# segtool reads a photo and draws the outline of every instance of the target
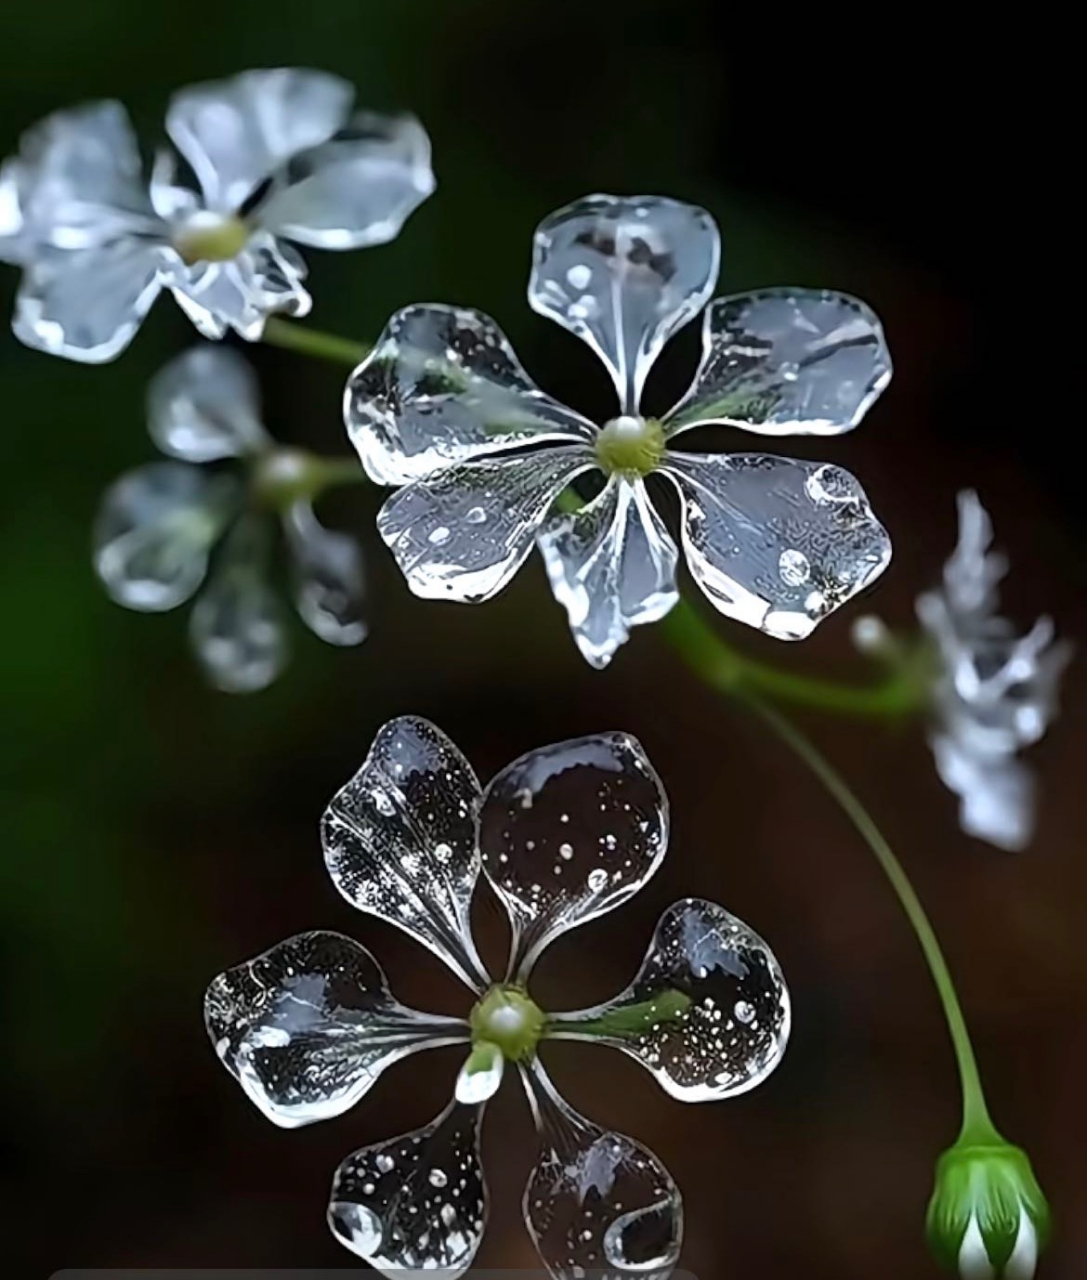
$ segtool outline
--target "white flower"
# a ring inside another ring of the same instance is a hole
[[[1008,568],[1004,558],[991,552],[992,524],[974,491],[958,494],[959,534],[957,548],[945,566],[942,588],[924,594],[917,599],[917,615],[937,646],[940,668],[931,699],[935,721],[930,737],[938,772],[945,785],[960,797],[960,822],[965,832],[1011,851],[1025,847],[1033,834],[1035,802],[1033,774],[1019,759],[1019,751],[1040,739],[1057,710],[1058,683],[1072,651],[1067,643],[1054,644],[1053,620],[1043,616],[1026,635],[1017,635],[1011,622],[999,615],[998,584]]]
[[[445,961],[478,998],[468,1020],[430,1015],[400,1005],[373,955],[349,938],[325,931],[300,935],[217,977],[206,994],[206,1025],[220,1059],[262,1113],[287,1129],[337,1116],[361,1100],[388,1066],[419,1050],[457,1043],[469,1050],[448,1108],[421,1129],[359,1149],[342,1161],[334,1180],[327,1218],[337,1239],[385,1276],[438,1273],[452,1280],[468,1271],[483,1236],[489,1202],[479,1148],[485,1103],[498,1089],[507,1063],[520,1074],[532,1108],[541,1147],[522,1200],[526,1226],[550,1274],[560,1280],[595,1274],[670,1276],[679,1255],[683,1222],[681,1193],[660,1161],[643,1146],[580,1116],[556,1091],[536,1052],[548,1037],[611,1044],[641,1064],[670,1096],[689,1102],[721,1100],[754,1088],[778,1065],[788,1038],[791,1005],[779,966],[763,940],[721,906],[685,898],[664,912],[639,972],[628,988],[603,1006],[548,1016],[535,1004],[527,988],[536,961],[551,941],[625,903],[655,874],[667,850],[668,803],[660,781],[636,740],[620,732],[594,735],[530,752],[500,772],[484,790],[454,744],[426,720],[404,716],[382,727],[362,768],[332,800],[321,822],[325,861],[337,889],[352,905],[405,931]],[[470,928],[471,903],[481,871],[507,911],[512,929],[511,957],[504,981],[494,983],[478,956]]]
[[[712,422],[768,435],[837,434],[853,428],[889,381],[892,367],[878,320],[864,303],[843,294],[819,290],[771,289],[715,300],[705,311],[703,358],[691,389],[662,420],[643,415],[640,398],[647,372],[668,338],[698,314],[712,294],[718,271],[719,235],[711,216],[700,208],[663,198],[590,196],[554,213],[536,231],[530,305],[583,338],[605,362],[619,394],[619,413],[601,428],[544,394],[530,381],[496,323],[478,311],[435,305],[410,306],[393,316],[373,351],[350,378],[345,399],[345,424],[370,476],[380,483],[405,486],[385,503],[378,526],[416,595],[466,602],[485,600],[506,585],[538,539],[555,595],[566,608],[577,643],[592,666],[604,667],[633,626],[661,618],[676,602],[676,544],[653,506],[644,479],[655,471],[674,483],[683,505],[682,539],[691,574],[719,611],[780,638],[798,639],[882,572],[890,559],[890,542],[855,478],[841,468],[763,454],[687,455],[671,448],[680,433]],[[605,474],[604,490],[580,511],[547,519],[557,498],[575,477],[592,470]]]
[[[326,249],[355,248],[389,241],[433,187],[428,137],[415,119],[352,112],[352,87],[337,77],[321,72],[285,68],[246,72],[228,80],[184,89],[172,97],[165,128],[196,182],[191,186],[177,178],[178,160],[172,151],[161,151],[148,186],[133,129],[121,104],[105,100],[54,114],[24,134],[19,153],[0,168],[0,257],[24,268],[12,325],[17,336],[28,345],[72,359],[94,363],[113,359],[127,346],[161,289],[169,289],[203,335],[219,339],[231,328],[249,341],[259,339],[269,314],[307,314],[312,300],[302,285],[306,264],[288,241]]]
[[[278,513],[290,563],[294,598],[300,616],[321,639],[337,645],[358,645],[367,633],[361,616],[363,569],[360,548],[352,537],[324,528],[313,513],[312,498],[324,484],[323,459],[275,445],[261,424],[258,388],[249,365],[232,349],[200,346],[171,361],[154,377],[149,390],[149,431],[157,446],[172,459],[148,464],[124,475],[104,494],[94,531],[94,564],[111,598],[131,609],[150,612],[171,610],[192,597],[209,578],[191,614],[190,634],[194,650],[213,685],[226,691],[246,692],[264,688],[279,675],[289,655],[283,611],[272,581],[272,557]],[[243,461],[246,466],[223,469],[208,465],[227,459]],[[216,548],[215,563],[208,578],[209,559]]]

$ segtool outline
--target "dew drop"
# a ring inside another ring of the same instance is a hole
[[[465,519],[467,523],[475,525],[481,524],[485,522],[487,518],[486,512],[482,506],[474,506],[466,512]]]
[[[429,1181],[431,1185],[437,1188],[442,1188],[446,1186],[448,1182],[448,1178],[445,1172],[437,1168],[433,1168],[429,1174]]]
[[[561,858],[567,861],[571,860],[573,858],[574,852],[572,845],[565,842],[559,846],[559,854]]]
[[[608,882],[608,876],[607,871],[602,868],[595,868],[588,876],[587,881],[589,888],[595,892],[598,892],[605,888]]]
[[[362,1258],[368,1258],[380,1247],[383,1235],[381,1221],[373,1212],[361,1205],[339,1201],[331,1206],[332,1224],[336,1234],[340,1236],[352,1251]]]
[[[433,545],[441,545],[448,541],[451,535],[450,529],[445,526],[438,526],[431,531],[428,536],[428,541]]]
[[[752,1005],[745,1001],[741,1000],[736,1002],[733,1012],[737,1020],[745,1025],[749,1025],[754,1021],[755,1015],[755,1011]]]
[[[592,278],[592,272],[590,267],[584,264],[575,264],[569,268],[566,274],[567,280],[571,287],[579,291],[584,290],[589,284]]]
[[[394,1167],[394,1162],[392,1158],[383,1152],[376,1159],[376,1166],[379,1172],[383,1174],[389,1173]]]
[[[782,580],[788,586],[797,587],[808,581],[811,571],[810,563],[807,556],[802,552],[796,549],[787,549],[781,552],[778,562],[779,573]]]

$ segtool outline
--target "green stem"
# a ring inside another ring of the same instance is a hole
[[[359,364],[373,349],[369,344],[354,341],[285,320],[273,317],[266,322],[262,340],[271,345],[351,366]]]
[[[596,1017],[562,1014],[549,1017],[544,1032],[544,1037],[562,1038],[568,1036],[579,1037],[585,1035],[619,1038],[637,1037],[665,1022],[676,1021],[685,1015],[692,1003],[691,996],[677,989],[667,989],[647,1001],[626,1007],[604,1012]]]
[[[327,457],[322,456],[315,460],[319,465],[321,492],[336,486],[366,483],[368,478],[357,457],[353,458]]]

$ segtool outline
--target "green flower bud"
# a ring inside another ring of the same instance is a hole
[[[1033,1280],[1039,1253],[1049,1236],[1050,1212],[1025,1151],[997,1140],[990,1144],[956,1144],[941,1156],[937,1164],[935,1189],[929,1205],[926,1228],[930,1244],[939,1261],[966,1280]]]

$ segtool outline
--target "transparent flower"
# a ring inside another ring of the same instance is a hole
[[[1035,791],[1033,774],[1019,759],[1020,750],[1040,739],[1057,710],[1058,682],[1072,650],[1067,643],[1054,643],[1054,623],[1043,616],[1026,635],[1017,634],[1012,623],[999,615],[998,583],[1008,568],[1004,558],[990,551],[993,525],[974,491],[958,494],[959,540],[954,553],[945,565],[942,588],[920,595],[916,608],[921,623],[935,644],[940,664],[932,695],[934,722],[929,738],[943,784],[960,797],[960,822],[965,832],[1008,850],[1021,850],[1029,841],[1034,829]]]
[[[179,157],[167,149],[159,153],[148,185],[134,132],[122,104],[106,100],[55,113],[25,133],[19,153],[0,168],[0,257],[24,268],[13,320],[14,333],[30,346],[79,361],[100,362],[114,358],[127,346],[161,289],[169,289],[204,337],[221,338],[230,328],[248,340],[259,339],[269,314],[306,315],[311,305],[302,258],[289,242],[326,249],[356,248],[389,241],[434,186],[428,137],[415,119],[352,112],[353,88],[337,77],[317,71],[283,68],[246,72],[227,80],[183,89],[169,103],[165,128],[194,180],[178,180]]]
[[[278,1125],[293,1127],[338,1115],[360,1100],[389,1065],[422,1049],[458,1043],[467,1051],[450,1104],[430,1124],[348,1155],[335,1174],[327,1217],[338,1240],[385,1275],[436,1270],[452,1279],[468,1270],[483,1235],[489,1199],[478,1152],[484,1105],[499,1087],[506,1064],[515,1064],[532,1106],[541,1148],[522,1200],[526,1226],[551,1276],[570,1280],[603,1267],[609,1277],[670,1276],[683,1237],[681,1196],[663,1164],[647,1149],[582,1117],[557,1093],[536,1053],[541,1039],[560,1038],[608,1043],[641,1063],[668,1094],[687,1102],[719,1100],[752,1089],[778,1064],[787,1040],[791,1008],[778,964],[763,941],[723,907],[697,899],[682,900],[664,912],[637,977],[612,1002],[576,1012],[546,1015],[527,989],[536,959],[556,937],[621,905],[646,883],[664,859],[668,836],[668,804],[660,781],[634,738],[613,732],[554,745],[518,758],[482,790],[468,762],[440,731],[424,720],[405,716],[382,727],[362,768],[329,804],[321,826],[326,865],[336,886],[352,905],[407,932],[441,958],[478,997],[468,1020],[429,1015],[399,1004],[371,953],[344,936],[326,932],[304,933],[217,977],[206,994],[206,1023],[220,1059],[260,1110]],[[477,954],[469,923],[471,902],[481,870],[509,914],[513,942],[505,979],[494,983]]]
[[[171,361],[151,381],[148,398],[149,428],[153,441],[169,457],[124,474],[103,496],[94,531],[94,566],[111,597],[126,608],[149,612],[173,610],[203,588],[190,616],[192,645],[211,683],[225,691],[246,692],[266,687],[280,674],[288,655],[284,611],[271,579],[278,520],[286,543],[295,605],[306,624],[322,639],[336,645],[358,645],[367,634],[361,611],[364,584],[361,551],[354,538],[325,528],[315,516],[311,500],[330,480],[330,461],[276,445],[262,426],[257,381],[245,360],[231,349],[199,346]],[[225,468],[213,465],[225,459],[243,464]]]
[[[641,396],[645,376],[668,338],[697,315],[711,296],[718,273],[719,235],[711,216],[700,208],[663,198],[593,195],[547,217],[536,232],[529,304],[589,342],[610,371],[619,395],[619,414],[599,428],[533,385],[495,321],[477,311],[438,305],[414,305],[394,314],[371,354],[350,378],[344,403],[347,428],[371,479],[403,488],[385,503],[378,526],[416,595],[470,602],[485,600],[505,586],[538,540],[556,598],[565,606],[580,651],[596,668],[606,665],[633,626],[659,619],[675,604],[677,547],[650,498],[645,479],[655,472],[673,482],[682,503],[682,540],[690,571],[711,602],[723,613],[779,638],[798,639],[882,572],[890,559],[890,542],[855,478],[838,467],[760,454],[689,455],[671,447],[681,433],[708,423],[729,425],[764,435],[837,434],[853,428],[889,381],[892,367],[879,322],[866,304],[840,293],[776,288],[715,300],[705,309],[703,358],[689,392],[662,420],[642,415]],[[551,515],[560,493],[588,470],[604,473],[604,490],[577,513]]]

